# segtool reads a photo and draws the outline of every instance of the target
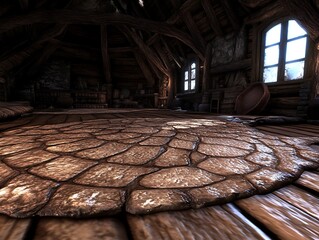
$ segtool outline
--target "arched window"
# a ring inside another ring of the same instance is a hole
[[[184,71],[184,77],[183,75],[184,84],[183,86],[184,92],[188,92],[195,91],[196,87],[196,82],[198,73],[197,72],[198,70],[197,63],[194,59],[194,61],[190,61],[187,65]]]
[[[307,33],[301,25],[296,20],[283,20],[265,31],[263,37],[264,43],[263,43],[262,66],[263,81],[266,83],[294,80],[302,79],[304,76],[304,69],[306,58],[308,37]]]

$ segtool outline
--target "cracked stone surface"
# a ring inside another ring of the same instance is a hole
[[[26,217],[35,215],[48,216],[95,216],[116,214],[124,210],[133,214],[142,214],[160,211],[193,208],[228,202],[235,199],[268,192],[285,185],[298,177],[304,169],[319,168],[319,153],[310,146],[319,142],[319,138],[310,137],[294,138],[265,135],[254,129],[241,124],[212,119],[175,119],[170,117],[162,118],[127,118],[88,120],[70,123],[26,125],[0,132],[0,213],[18,217]]]

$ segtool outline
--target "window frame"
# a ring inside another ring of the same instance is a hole
[[[265,27],[261,32],[260,60],[259,78],[263,83],[268,84],[274,84],[293,83],[304,80],[308,74],[308,64],[311,54],[309,50],[311,43],[309,33],[305,27],[296,19],[290,17],[288,18],[283,18],[272,22]],[[305,57],[296,60],[286,61],[287,45],[288,43],[302,38],[306,38],[306,42]],[[299,62],[303,60],[304,62],[304,68],[303,77],[298,79],[294,79],[288,80],[285,79],[285,65],[290,63]],[[264,62],[265,60],[265,49],[274,45],[279,45],[279,53],[278,64],[268,65],[270,66],[265,66]],[[272,44],[268,46],[265,46],[266,40],[266,33],[278,24],[281,24],[281,35],[279,43]],[[290,20],[294,20],[306,31],[306,35],[299,36],[288,40],[288,24]],[[273,82],[265,82],[263,77],[264,69],[272,66],[278,66],[277,75],[277,81]]]
[[[199,62],[197,58],[195,57],[189,57],[185,63],[185,64],[182,71],[182,92],[185,93],[194,93],[196,92],[198,88],[199,68]],[[195,78],[191,78],[191,73],[192,69],[195,69]],[[193,89],[191,89],[191,82],[194,81],[195,81],[195,88]],[[185,90],[185,85],[184,85],[187,80],[188,84],[188,90]],[[185,80],[185,72],[188,71],[188,78],[189,79]],[[195,63],[195,68],[192,68],[192,64]]]

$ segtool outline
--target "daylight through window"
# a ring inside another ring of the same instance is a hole
[[[195,62],[191,62],[184,72],[184,91],[194,91],[196,86],[196,82],[197,70],[196,64]]]
[[[296,20],[284,20],[266,31],[264,37],[263,64],[263,81],[266,83],[302,79],[304,75],[304,70],[308,38],[307,33]]]

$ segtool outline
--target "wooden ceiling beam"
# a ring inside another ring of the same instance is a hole
[[[309,33],[311,38],[317,43],[319,43],[319,14],[317,9],[315,5],[314,5],[309,1],[305,1],[301,4],[300,5],[300,1],[292,0],[281,0],[279,1],[283,7],[287,11],[291,14],[302,23]]]
[[[233,27],[234,30],[239,30],[241,26],[241,22],[234,9],[230,0],[220,0],[220,2],[222,5],[230,22]],[[232,2],[234,2],[233,0]]]
[[[45,64],[48,60],[54,53],[58,48],[59,46],[59,41],[58,41],[51,40],[47,42],[42,49],[42,50],[39,56],[37,57],[35,62],[29,66],[27,72],[26,70],[26,75],[30,76],[34,76],[39,70],[43,64]]]
[[[253,0],[239,0],[239,3],[246,7],[250,8],[254,8],[264,6],[270,2],[272,1],[270,0],[257,0],[259,1]]]
[[[139,66],[144,75],[147,82],[150,86],[154,85],[156,81],[150,68],[145,60],[145,59],[139,51],[134,51],[134,55]]]
[[[150,47],[146,45],[137,33],[131,29],[125,26],[122,27],[118,29],[127,37],[127,38],[132,40],[139,48],[143,53],[147,59],[151,62],[164,74],[168,76],[169,76],[169,72],[164,66],[160,60],[154,53],[154,52]]]
[[[261,22],[267,19],[274,19],[281,14],[284,10],[280,1],[274,1],[273,3],[268,5],[264,7],[260,10],[251,14],[245,19],[245,23],[248,24],[252,24],[256,23]]]
[[[189,11],[185,11],[182,15],[182,18],[184,22],[189,30],[190,33],[193,38],[193,42],[194,41],[196,45],[200,46],[201,52],[204,52],[206,47],[206,42],[202,36],[192,16]]]
[[[202,0],[201,3],[207,17],[209,21],[209,23],[211,28],[217,36],[221,36],[225,33],[223,31],[220,23],[215,12],[214,8],[213,8],[210,0]]]
[[[9,56],[6,57],[6,59],[0,62],[0,76],[2,76],[6,74],[11,70],[19,65],[25,60],[33,54],[36,50],[40,48],[43,43],[53,38],[58,36],[65,30],[66,26],[67,25],[59,25],[61,24],[57,25],[51,30],[45,33],[29,46],[25,47],[24,49],[14,53]]]
[[[182,67],[182,63],[178,57],[174,54],[172,50],[167,43],[162,37],[161,40],[168,53],[172,58],[179,68],[181,68]]]
[[[107,14],[99,12],[64,10],[51,10],[47,11],[36,11],[32,13],[14,17],[3,19],[0,22],[0,32],[4,32],[19,26],[21,26],[38,23],[49,23],[72,24],[85,24],[106,25],[110,24],[118,26],[126,26],[133,27],[137,29],[144,30],[157,33],[175,38],[179,40],[188,46],[202,59],[204,59],[203,52],[196,45],[188,34],[174,27],[170,24],[166,23],[153,21],[116,13]]]
[[[19,0],[19,4],[21,8],[23,11],[27,11],[29,7],[29,1],[27,0]]]

